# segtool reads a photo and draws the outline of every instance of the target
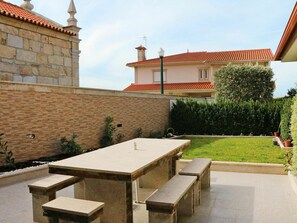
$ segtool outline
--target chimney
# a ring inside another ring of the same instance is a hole
[[[138,61],[142,61],[146,60],[146,56],[145,52],[146,48],[141,45],[138,47],[134,49],[137,49],[138,55]]]

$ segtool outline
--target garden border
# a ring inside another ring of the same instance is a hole
[[[0,187],[6,186],[24,181],[29,180],[40,177],[45,176],[49,174],[48,169],[48,164],[45,164],[43,165],[32,167],[21,169],[9,172],[6,172],[0,175]]]
[[[213,161],[212,160],[211,171],[236,172],[247,173],[272,174],[281,175],[285,175],[289,174],[285,171],[285,168],[283,164],[273,164],[259,163],[233,162]],[[192,160],[188,160],[182,159],[180,160],[179,160],[177,165],[178,169],[182,169],[187,163],[191,161]]]

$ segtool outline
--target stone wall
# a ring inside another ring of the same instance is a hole
[[[99,141],[106,116],[112,116],[114,119],[114,125],[122,124],[122,127],[116,129],[116,134],[121,133],[125,135],[125,140],[133,138],[136,129],[141,127],[143,132],[158,131],[162,131],[166,128],[168,124],[170,105],[170,97],[146,94],[126,93],[118,91],[111,91],[43,85],[0,82],[0,127],[0,132],[5,134],[4,139],[8,142],[9,150],[12,150],[17,161],[22,161],[55,154],[59,153],[58,147],[60,138],[64,136],[70,138],[73,132],[77,133],[78,137],[78,142],[85,148],[90,148],[99,147]],[[34,134],[36,138],[32,139],[30,134]]]
[[[77,36],[74,36],[25,22],[15,19],[0,15],[0,80],[5,81],[36,83],[70,86],[79,86],[79,40]]]

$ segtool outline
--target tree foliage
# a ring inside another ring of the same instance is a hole
[[[286,97],[289,98],[293,98],[296,94],[296,88],[290,88],[289,90],[288,88],[287,95]]]
[[[247,64],[243,65],[235,65],[229,64],[215,72],[215,86],[217,93],[217,98],[220,102],[220,100],[242,101],[247,101],[252,100],[264,102],[271,100],[273,96],[274,82],[272,81],[273,75],[272,69],[264,66]]]

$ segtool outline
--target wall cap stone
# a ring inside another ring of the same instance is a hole
[[[86,88],[67,86],[59,86],[42,84],[20,83],[16,83],[4,81],[0,81],[0,90],[17,91],[30,91],[46,93],[52,93],[75,94],[79,94],[92,95],[103,96],[126,97],[137,97],[141,98],[162,99],[177,99],[175,98],[177,97],[152,94],[144,93],[140,93],[126,92],[115,90],[96,89],[90,88]]]

